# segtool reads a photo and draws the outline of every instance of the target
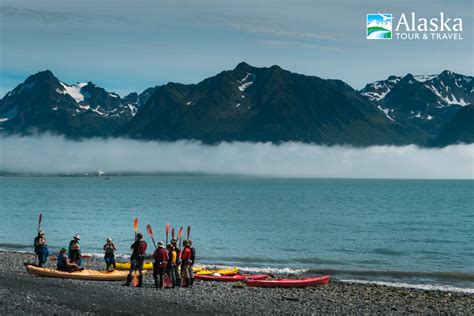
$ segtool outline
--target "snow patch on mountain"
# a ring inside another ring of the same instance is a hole
[[[242,92],[243,92],[249,87],[252,85],[256,77],[255,75],[251,73],[247,73],[246,76],[239,80],[238,81],[241,85],[237,88]]]
[[[391,117],[389,115],[390,109],[386,108],[384,108],[379,105],[378,108],[380,110],[385,113],[386,117],[390,119],[392,121],[396,121]]]
[[[80,92],[81,88],[87,85],[87,83],[80,83],[73,85],[68,85],[62,82],[60,82],[60,83],[64,90],[60,90],[56,89],[57,92],[64,94],[69,94],[77,103],[84,101],[85,98],[83,94]]]

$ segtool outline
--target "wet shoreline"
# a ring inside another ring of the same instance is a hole
[[[251,313],[274,314],[301,313],[305,314],[316,313],[374,313],[378,314],[411,313],[430,313],[465,314],[474,313],[474,294],[392,287],[373,284],[349,283],[335,281],[319,287],[294,289],[270,289],[248,288],[242,283],[235,284],[197,281],[193,289],[170,289],[158,290],[154,288],[151,274],[145,276],[143,289],[122,287],[120,282],[96,282],[35,277],[28,274],[22,263],[35,260],[30,254],[0,252],[0,307],[0,314],[22,313],[27,314],[77,313],[82,314],[110,314],[114,313],[133,314],[173,313],[200,314],[247,314]],[[104,264],[102,260],[87,260],[87,267],[103,269]]]

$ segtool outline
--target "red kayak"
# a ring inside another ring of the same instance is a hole
[[[292,279],[286,278],[267,280],[262,280],[250,279],[245,281],[246,285],[250,287],[303,287],[320,285],[329,283],[330,276],[324,276],[320,277],[306,278]]]
[[[238,274],[234,275],[224,275],[220,276],[212,275],[194,275],[195,279],[207,281],[211,281],[230,282],[235,282],[249,280],[263,280],[269,277],[268,276],[268,275],[263,274],[259,275],[245,275]]]

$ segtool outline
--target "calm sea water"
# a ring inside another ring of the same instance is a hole
[[[200,263],[246,267],[250,271],[287,272],[304,275],[330,273],[334,278],[450,286],[474,289],[474,181],[356,180],[269,179],[265,178],[157,176],[153,177],[16,177],[0,177],[0,248],[11,250],[31,250],[39,212],[43,212],[43,225],[50,248],[54,250],[66,245],[74,234],[80,233],[83,252],[100,253],[106,237],[111,236],[118,246],[118,251],[126,255],[133,238],[133,219],[138,216],[140,229],[146,234],[145,225],[151,224],[159,240],[165,240],[164,226],[166,222],[177,229],[181,226],[191,225],[191,236],[197,249]]]

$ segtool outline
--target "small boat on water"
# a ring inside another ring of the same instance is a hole
[[[121,281],[126,280],[128,272],[115,270],[105,271],[86,269],[78,271],[70,272],[61,271],[53,269],[33,266],[34,265],[26,265],[26,269],[30,274],[43,277],[50,277],[68,279],[90,280],[97,281]]]
[[[250,287],[264,287],[268,288],[273,287],[284,287],[288,288],[295,287],[304,287],[321,285],[329,283],[330,279],[330,276],[321,276],[323,277],[301,278],[292,279],[290,278],[283,278],[267,280],[260,280],[250,279],[245,281],[246,285]]]
[[[198,280],[209,281],[230,282],[235,282],[249,280],[263,280],[269,277],[268,276],[268,275],[263,274],[257,275],[243,275],[239,274],[233,275],[202,275],[196,274],[194,278]]]

